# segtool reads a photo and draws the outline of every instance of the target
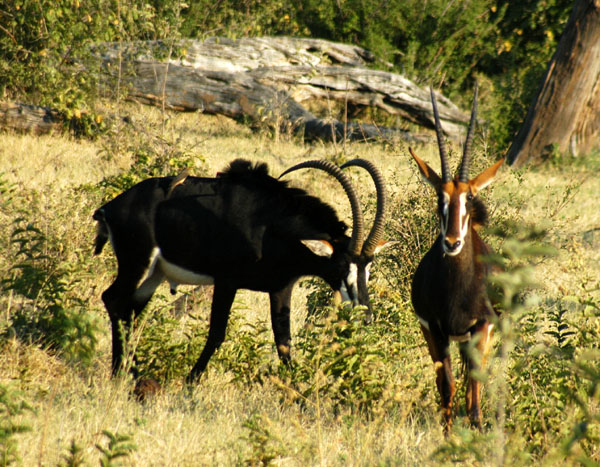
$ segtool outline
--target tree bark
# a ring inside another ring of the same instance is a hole
[[[245,118],[303,132],[307,139],[367,139],[399,136],[405,140],[423,142],[431,140],[431,135],[414,134],[404,130],[319,118],[303,107],[300,103],[312,99],[331,99],[358,106],[375,106],[419,125],[433,128],[433,115],[428,91],[398,74],[366,68],[366,64],[377,60],[367,51],[358,47],[320,40],[283,37],[233,39],[213,38],[206,41],[181,41],[170,48],[163,42],[131,43],[123,47],[118,44],[104,44],[95,49],[110,71],[122,62],[131,97],[145,102],[182,110],[200,110],[210,113],[219,113],[235,118]],[[438,94],[438,105],[443,127],[448,137],[459,140],[470,117],[445,97]],[[173,55],[168,50],[186,51],[177,59],[159,61],[152,57]]]
[[[57,111],[47,108],[38,106],[14,103],[4,103],[0,102],[0,128],[10,129],[16,131],[38,134],[46,134],[56,130],[61,130],[62,121]]]
[[[354,46],[321,40],[284,37],[240,38],[239,40],[212,38],[205,41],[185,40],[170,44],[158,41],[127,43],[103,43],[92,47],[92,53],[104,63],[108,78],[107,87],[117,79],[127,86],[130,98],[150,104],[183,111],[203,111],[268,125],[278,131],[291,131],[303,134],[306,139],[335,140],[401,139],[412,142],[429,142],[434,140],[431,133],[410,131],[336,119],[331,116],[318,117],[301,104],[310,100],[336,100],[354,107],[376,106],[413,124],[434,129],[429,92],[399,74],[367,68],[368,64],[376,63],[384,68],[392,65],[380,61],[367,50]],[[60,126],[57,113],[49,109],[18,104],[4,104],[0,109],[0,127],[43,133]],[[455,140],[462,138],[470,116],[439,93],[437,97],[441,121],[446,135]]]
[[[536,98],[530,107],[524,122],[508,152],[507,157],[509,164],[517,167],[529,162],[538,162],[545,159],[555,150],[577,156],[588,153],[600,146],[600,0],[577,0],[554,55],[549,64]]]

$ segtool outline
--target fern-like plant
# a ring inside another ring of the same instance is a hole
[[[110,467],[118,465],[114,462],[118,459],[129,457],[129,455],[137,449],[137,446],[133,443],[130,435],[125,435],[117,433],[113,433],[108,430],[103,430],[102,433],[108,440],[106,447],[96,443],[96,448],[101,454],[100,465],[103,467]]]

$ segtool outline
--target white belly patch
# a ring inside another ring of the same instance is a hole
[[[165,279],[169,282],[171,293],[175,295],[177,286],[181,284],[192,285],[210,285],[214,284],[214,279],[212,276],[195,273],[168,261],[163,257],[159,249],[155,247],[153,250],[149,259],[149,266],[134,294],[135,301],[143,302],[149,299],[157,288]]]
[[[211,285],[215,283],[214,277],[204,274],[199,274],[171,263],[164,258],[158,248],[154,248],[150,256],[149,261],[150,265],[144,275],[134,294],[134,300],[142,303],[150,299],[158,286],[166,279],[169,283],[172,295],[176,293],[178,284],[201,285]]]
[[[158,260],[158,266],[166,277],[170,284],[172,289],[178,284],[201,285],[210,285],[214,284],[214,279],[211,275],[199,274],[181,267],[168,261],[159,253]]]

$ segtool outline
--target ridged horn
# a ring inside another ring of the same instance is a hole
[[[341,169],[329,161],[323,160],[310,160],[298,164],[284,171],[279,177],[279,179],[293,171],[305,168],[314,168],[322,170],[331,175],[339,181],[350,200],[353,221],[352,234],[349,249],[350,253],[354,255],[359,255],[361,251],[363,239],[364,228],[364,224],[362,212],[355,189],[350,179],[343,173]]]
[[[373,163],[367,160],[361,159],[354,159],[343,164],[340,168],[343,169],[347,167],[354,166],[364,168],[371,176],[375,185],[377,196],[377,206],[372,228],[364,243],[362,250],[362,255],[369,257],[373,255],[376,248],[383,237],[385,216],[387,205],[387,193],[384,179],[381,173]]]
[[[477,113],[478,87],[478,83],[475,82],[474,96],[473,101],[470,122],[464,145],[463,156],[459,171],[459,181],[467,183],[469,179],[470,157],[473,135],[473,131],[476,125]]]
[[[435,123],[435,127],[441,160],[442,182],[445,183],[449,182],[451,179],[450,171],[448,163],[448,158],[443,131],[441,125],[437,104],[434,92],[432,87],[430,85],[430,91]]]

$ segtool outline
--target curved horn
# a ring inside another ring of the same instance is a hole
[[[353,222],[352,235],[349,247],[350,254],[359,255],[362,247],[364,226],[363,216],[356,192],[349,178],[343,173],[341,169],[329,161],[323,160],[310,160],[298,164],[284,171],[279,177],[280,178],[293,171],[305,168],[316,168],[325,171],[337,179],[343,187],[349,199],[351,206]]]
[[[435,127],[441,160],[442,182],[445,183],[449,182],[451,178],[448,162],[447,149],[446,151],[445,141],[437,107],[437,103],[436,101],[434,92],[432,87],[430,85],[430,91],[432,103],[435,122]]]
[[[362,254],[369,257],[373,255],[378,244],[383,237],[384,229],[384,223],[387,204],[387,194],[385,185],[385,181],[381,173],[374,164],[367,160],[361,159],[355,159],[345,163],[341,167],[342,169],[351,166],[356,166],[364,168],[371,176],[375,185],[377,196],[377,207],[375,216],[371,230],[364,243],[362,250]]]
[[[469,176],[470,156],[470,152],[472,144],[473,135],[473,131],[476,125],[478,90],[478,84],[476,80],[475,85],[474,94],[470,122],[464,145],[463,156],[459,171],[459,181],[464,182],[468,182]]]

